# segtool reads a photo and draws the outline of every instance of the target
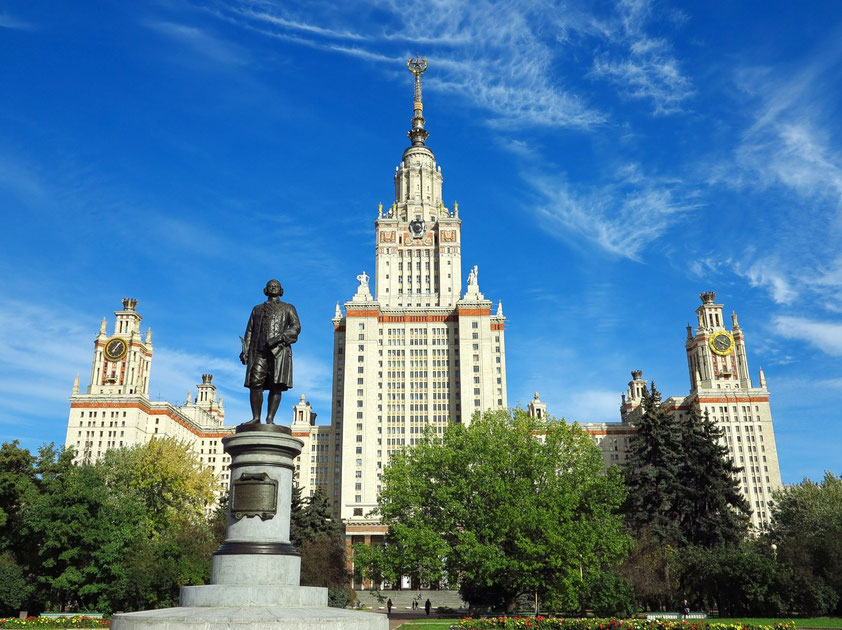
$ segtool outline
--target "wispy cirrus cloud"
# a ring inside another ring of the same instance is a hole
[[[653,39],[646,31],[655,19],[649,0],[630,0],[599,14],[589,5],[519,0],[506,4],[463,0],[425,5],[424,12],[407,12],[404,5],[394,0],[377,0],[364,8],[315,5],[304,9],[257,0],[215,4],[211,14],[236,26],[289,42],[373,61],[391,73],[416,47],[423,47],[436,71],[425,76],[424,88],[454,96],[478,112],[484,123],[497,129],[523,161],[523,176],[546,201],[538,215],[545,225],[560,225],[615,255],[639,260],[647,246],[696,205],[678,183],[641,176],[639,172],[620,173],[619,180],[606,186],[572,188],[562,180],[543,176],[544,153],[518,139],[518,130],[555,128],[587,132],[617,124],[591,101],[577,68],[575,77],[565,74],[580,65],[577,56],[593,57],[595,68],[591,78],[608,78],[632,98],[651,99],[658,114],[676,111],[692,92],[691,82],[682,72],[665,34]]]
[[[842,356],[842,322],[826,321],[820,321],[803,317],[791,316],[776,316],[773,321],[773,326],[776,333],[785,338],[803,340],[824,353],[835,356]]]
[[[799,296],[792,280],[788,275],[787,268],[781,261],[773,257],[766,257],[754,261],[751,265],[744,269],[739,265],[735,266],[737,273],[749,280],[752,286],[766,288],[775,302],[779,304],[790,304]]]
[[[819,43],[799,62],[770,66],[741,67],[734,72],[735,98],[745,124],[735,135],[735,142],[729,152],[714,160],[708,172],[708,183],[714,188],[722,186],[745,195],[748,200],[762,205],[763,211],[748,239],[742,237],[738,247],[731,247],[729,269],[755,286],[764,288],[776,304],[792,304],[797,299],[835,311],[842,311],[842,263],[837,244],[842,236],[842,153],[837,140],[839,132],[838,118],[831,113],[836,106],[833,90],[827,90],[842,61],[842,48],[835,37]]]
[[[618,15],[608,22],[604,31],[605,37],[620,45],[611,50],[598,54],[594,60],[591,75],[611,81],[623,96],[630,99],[651,101],[654,115],[676,114],[684,109],[684,104],[695,92],[690,78],[683,72],[668,40],[663,37],[652,37],[647,34],[647,26],[652,18],[652,4],[646,0],[624,0],[618,4]]]
[[[32,24],[7,13],[0,13],[0,28],[4,28],[18,30],[35,30],[35,26]]]
[[[375,26],[364,21],[369,15],[358,7],[338,8],[318,5],[299,10],[292,6],[271,5],[260,0],[243,1],[216,5],[214,14],[227,21],[268,36],[342,54],[390,64],[403,59],[417,47],[423,47],[437,67],[437,74],[426,79],[425,88],[456,95],[487,114],[489,124],[532,125],[579,129],[589,129],[605,123],[607,116],[588,101],[587,97],[559,80],[555,44],[571,31],[581,32],[588,23],[573,12],[567,21],[561,8],[552,9],[540,3],[527,1],[505,4],[461,1],[426,5],[424,12],[407,12],[404,5],[386,0],[370,3],[368,12],[377,11]],[[553,13],[553,20],[546,20],[549,13]]]
[[[684,188],[680,181],[643,175],[639,165],[633,164],[618,170],[613,182],[599,187],[575,187],[565,181],[546,177],[533,179],[532,182],[545,201],[536,209],[544,228],[563,237],[584,238],[613,255],[639,261],[645,249],[688,213],[700,206]]]
[[[143,24],[148,28],[157,32],[192,49],[195,53],[208,58],[215,62],[227,65],[242,65],[248,63],[248,56],[240,47],[217,36],[204,29],[191,25],[168,21],[147,21]]]

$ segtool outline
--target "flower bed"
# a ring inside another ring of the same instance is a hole
[[[14,618],[0,619],[0,630],[8,628],[40,628],[61,629],[65,628],[82,629],[105,628],[110,627],[110,620],[95,618],[84,616],[69,616],[65,617],[29,617],[25,619]]]
[[[768,625],[752,625],[737,623],[721,623],[698,621],[654,620],[582,619],[544,617],[539,615],[538,617],[509,617],[465,618],[452,628],[460,630],[796,630],[795,622],[776,623]]]

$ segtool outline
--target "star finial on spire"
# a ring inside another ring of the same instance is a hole
[[[423,117],[423,106],[421,80],[421,76],[426,70],[428,66],[426,58],[421,58],[417,56],[408,60],[407,67],[414,75],[415,80],[414,93],[414,115],[412,119],[412,129],[407,133],[412,142],[412,146],[424,146],[429,133],[424,128],[425,120]]]

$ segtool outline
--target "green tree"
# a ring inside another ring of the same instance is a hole
[[[772,520],[770,540],[777,544],[779,561],[790,563],[798,573],[823,582],[835,592],[838,603],[835,609],[836,614],[842,614],[842,478],[827,471],[820,484],[806,478],[799,484],[785,488],[775,494],[771,512]]]
[[[510,610],[520,594],[533,593],[578,609],[586,581],[621,561],[630,542],[615,511],[625,498],[621,476],[616,467],[603,472],[601,455],[588,434],[562,420],[537,421],[521,410],[488,412],[475,416],[470,425],[454,424],[447,426],[441,438],[429,430],[416,446],[394,454],[384,476],[378,511],[389,528],[385,548],[368,552],[369,557],[380,555],[379,571],[395,575],[407,575],[430,584],[446,578],[451,584],[462,582],[464,595],[475,598],[477,592],[495,593],[496,603]]]
[[[13,555],[9,552],[0,552],[0,617],[15,616],[26,604],[29,598],[33,593],[34,587],[29,578],[25,574],[23,569],[16,561]]]
[[[15,441],[4,443],[0,447],[0,552],[9,549],[13,550],[21,548],[21,515],[27,496],[37,490],[36,469],[36,458],[27,450],[19,447],[19,441]]]
[[[638,531],[631,552],[619,569],[619,574],[627,579],[632,586],[637,599],[645,609],[662,610],[673,602],[679,602],[682,598],[678,596],[675,576],[671,568],[673,557],[676,553],[676,548],[658,543],[654,538]]]
[[[308,541],[314,541],[326,535],[337,535],[340,531],[340,524],[333,518],[330,504],[325,494],[317,489],[311,497],[303,500],[300,496],[300,488],[294,484],[291,506],[291,513],[290,536],[292,544],[297,547]]]
[[[107,612],[175,603],[179,585],[203,582],[208,578],[210,555],[219,543],[207,514],[215,483],[211,472],[204,469],[186,445],[166,438],[131,448],[110,451],[94,465],[73,465],[73,451],[57,451],[51,444],[42,448],[36,460],[35,492],[31,492],[22,513],[22,534],[32,543],[23,563],[38,584],[40,605],[61,609],[94,609]]]
[[[101,549],[97,554],[102,573],[110,575],[105,588],[97,590],[100,608],[129,610],[173,605],[177,602],[179,586],[205,583],[209,577],[211,553],[218,547],[222,533],[217,523],[218,516],[212,509],[216,481],[211,471],[202,465],[186,444],[170,437],[127,448],[111,450],[93,466],[107,488],[110,509],[114,515],[113,526],[121,535],[107,548]]]
[[[300,488],[294,484],[292,493],[290,538],[292,543],[301,553],[301,585],[327,587],[329,591],[329,605],[344,608],[350,596],[348,585],[350,578],[341,526],[332,516],[331,506],[325,494],[318,490],[309,498],[302,500]]]
[[[196,521],[204,521],[209,507],[213,504],[216,481],[210,469],[204,466],[192,452],[188,445],[174,438],[153,439],[145,444],[107,451],[95,464],[105,483],[112,493],[122,496],[131,495],[144,506],[144,525],[149,535],[157,536],[174,522],[182,522],[185,518]]]
[[[40,469],[40,493],[32,499],[23,514],[23,530],[26,537],[36,543],[27,564],[41,592],[42,601],[63,611],[68,607],[88,608],[96,604],[98,588],[103,588],[113,577],[107,567],[103,567],[95,556],[104,549],[112,549],[114,540],[121,535],[120,528],[114,526],[115,515],[109,512],[108,492],[103,481],[92,466],[73,466],[72,452],[42,449]],[[105,580],[95,579],[103,572],[109,573]]]
[[[740,492],[738,475],[743,469],[735,465],[730,458],[727,446],[720,441],[725,433],[716,426],[707,413],[701,418],[693,406],[678,423],[682,431],[683,461],[679,475],[681,490],[677,502],[681,507],[679,526],[684,539],[691,545],[709,547],[723,545],[736,545],[745,539],[750,521],[751,508]]]
[[[720,441],[722,433],[708,417],[701,418],[693,407],[681,417],[665,408],[653,382],[651,392],[644,390],[641,419],[636,423],[637,432],[629,441],[629,455],[624,469],[628,495],[624,508],[629,526],[640,541],[650,540],[655,545],[681,547],[689,545],[714,546],[739,543],[746,536],[750,513],[749,505],[739,492],[738,474],[742,469],[735,466],[728,456],[728,450]]]
[[[636,432],[629,440],[629,451],[624,469],[626,485],[628,492],[623,508],[627,523],[638,539],[651,539],[657,547],[687,543],[682,529],[681,498],[685,492],[683,475],[684,451],[682,439],[682,428],[676,416],[667,412],[661,401],[659,393],[653,382],[650,391],[644,388],[641,405],[642,415],[635,424]]]
[[[711,548],[699,547],[685,547],[675,557],[676,569],[683,593],[698,607],[716,606],[722,616],[779,616],[787,614],[825,615],[837,605],[838,597],[824,582],[798,572],[789,564],[776,559],[769,546],[759,541],[751,541],[736,545],[723,545]]]

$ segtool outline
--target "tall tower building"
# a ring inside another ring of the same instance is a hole
[[[707,413],[725,433],[724,438],[734,462],[743,469],[740,478],[742,492],[753,510],[752,523],[756,529],[768,524],[770,517],[769,507],[772,493],[782,487],[768,391],[763,370],[759,370],[758,387],[753,386],[749,373],[744,334],[740,327],[736,313],[732,314],[730,330],[725,327],[722,304],[717,304],[715,292],[705,292],[700,295],[703,304],[696,310],[698,325],[694,334],[692,327],[687,327],[686,349],[691,390],[689,395],[681,402],[682,409],[694,405],[701,414]]]
[[[450,208],[444,204],[442,170],[426,142],[429,135],[425,128],[421,78],[428,65],[424,59],[413,59],[407,64],[414,77],[414,94],[409,147],[404,150],[394,175],[395,200],[385,211],[381,203],[375,222],[375,275],[373,283],[364,270],[358,277],[357,293],[344,304],[344,316],[338,303],[334,318],[333,429],[341,435],[341,457],[335,457],[336,471],[341,473],[341,516],[354,543],[386,531],[367,515],[376,506],[383,471],[392,452],[417,441],[428,428],[440,434],[448,422],[469,422],[473,412],[507,407],[504,323],[501,303],[496,307],[480,292],[477,265],[468,274],[466,291],[462,293],[461,230],[462,224],[457,203]]]
[[[752,524],[756,531],[769,524],[771,495],[782,486],[766,378],[761,367],[759,371],[758,386],[754,386],[749,374],[745,338],[735,313],[731,315],[731,327],[726,328],[722,304],[716,304],[716,292],[700,293],[702,304],[696,310],[697,328],[687,324],[685,345],[690,385],[689,395],[667,398],[665,403],[670,411],[681,416],[693,408],[701,415],[707,414],[723,432],[722,443],[728,447],[730,458],[743,470],[739,475],[740,489],[752,510]],[[641,404],[647,381],[643,379],[641,370],[634,370],[626,393],[622,396],[621,409],[622,424],[634,430],[634,424],[642,412]],[[621,453],[618,458],[621,462],[625,456]],[[583,425],[589,430],[592,425]]]
[[[157,438],[173,437],[189,445],[201,463],[211,469],[219,481],[218,492],[222,495],[228,488],[230,457],[223,452],[221,439],[235,430],[224,425],[225,412],[222,399],[217,393],[212,374],[202,374],[202,383],[197,385],[195,401],[191,390],[182,406],[168,402],[150,400],[148,394],[153,350],[150,330],[141,336],[140,328],[141,316],[136,310],[138,299],[124,298],[121,310],[114,311],[115,319],[112,335],[107,334],[107,323],[104,318],[95,339],[90,381],[84,392],[80,392],[79,377],[75,379],[71,397],[65,446],[74,449],[77,462],[91,462],[101,457],[107,450],[143,444]]]
[[[106,332],[106,319],[102,320],[99,333],[96,338],[94,358],[92,366],[90,383],[87,394],[142,394],[148,396],[148,381],[153,350],[151,340],[151,329],[146,332],[145,340],[141,335],[140,328],[141,316],[136,310],[138,300],[125,297],[122,301],[123,308],[114,312],[116,318],[113,335],[109,337]]]

